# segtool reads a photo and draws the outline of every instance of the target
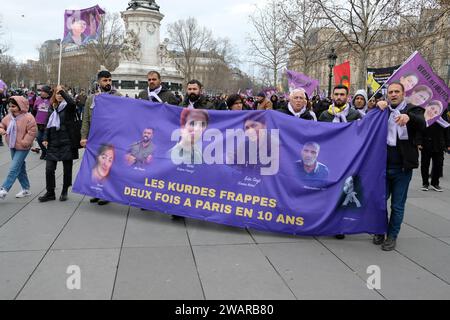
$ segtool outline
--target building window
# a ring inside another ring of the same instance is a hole
[[[139,90],[144,90],[148,88],[148,82],[146,81],[139,81],[138,86]]]
[[[124,89],[133,89],[133,91],[136,87],[136,85],[135,81],[122,81],[121,84],[121,88]]]

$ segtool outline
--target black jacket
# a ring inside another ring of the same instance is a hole
[[[396,150],[401,155],[404,169],[415,169],[419,167],[419,156],[418,145],[422,144],[423,131],[426,126],[424,115],[424,109],[410,104],[406,105],[408,106],[400,113],[409,115],[410,120],[407,125],[409,140],[403,140],[397,139],[397,145]],[[388,154],[389,157],[389,151]]]
[[[427,152],[441,152],[446,151],[450,146],[450,128],[444,128],[440,125],[438,123],[434,123],[434,124],[419,133],[421,134],[420,141],[424,151]]]
[[[361,119],[361,116],[359,112],[352,108],[350,108],[349,112],[346,118],[347,118],[347,121],[350,122],[355,121]],[[328,110],[324,110],[320,116],[319,121],[324,122],[333,122],[333,121],[335,117],[328,112]]]
[[[158,95],[164,104],[165,103],[172,105],[179,105],[179,101],[174,94],[170,91],[163,87],[161,91]],[[140,92],[138,98],[144,100],[149,100],[148,89],[147,89]],[[155,100],[157,99],[152,98],[152,102],[158,103],[159,101]]]
[[[300,118],[300,119],[307,120],[314,120],[314,118],[311,113],[312,111],[307,111],[301,115]],[[290,112],[288,108],[284,108],[276,110],[287,115],[292,116],[296,116]]]
[[[194,103],[194,108],[197,109],[203,109],[214,110],[214,104],[208,101],[207,100],[205,96],[201,95],[199,99]],[[189,106],[189,99],[190,98],[186,97],[182,105],[185,108]]]
[[[55,161],[65,161],[79,159],[78,148],[79,141],[75,141],[75,135],[76,105],[73,99],[65,92],[61,90],[61,94],[67,103],[67,105],[64,110],[59,113],[60,121],[60,130],[57,131],[56,128],[46,128],[43,141],[48,141],[47,155],[46,160]],[[51,107],[49,110],[49,117],[54,112],[58,112]]]

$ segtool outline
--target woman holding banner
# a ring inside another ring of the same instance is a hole
[[[79,142],[75,138],[75,129],[76,105],[72,98],[65,91],[64,87],[60,85],[55,88],[51,101],[51,107],[49,111],[49,118],[43,140],[43,145],[47,148],[46,165],[46,185],[47,193],[43,196],[39,198],[39,202],[46,202],[56,200],[55,193],[56,182],[55,179],[55,172],[59,161],[63,162],[64,171],[63,186],[62,192],[59,201],[67,201],[68,188],[72,185],[72,174],[73,160],[78,158],[78,146]]]

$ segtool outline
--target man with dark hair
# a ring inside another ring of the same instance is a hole
[[[345,86],[339,85],[334,88],[333,93],[333,103],[328,110],[324,111],[321,115],[318,121],[327,122],[340,123],[344,123],[353,121],[361,119],[361,115],[356,110],[352,108],[348,102],[349,89]]]
[[[157,103],[165,103],[173,105],[177,105],[179,104],[178,100],[172,92],[162,86],[160,73],[156,71],[150,71],[147,75],[148,84],[148,88],[140,92],[138,98],[144,100],[148,100]]]
[[[153,128],[146,128],[143,132],[142,136],[142,140],[137,142],[132,145],[127,153],[126,158],[128,165],[133,166],[143,167],[151,163],[153,159],[153,153],[154,149],[153,142],[154,131]]]
[[[273,110],[273,105],[271,101],[272,100],[267,99],[266,95],[264,92],[260,92],[256,97],[256,109],[259,110]]]
[[[297,165],[299,170],[300,177],[303,182],[308,183],[312,187],[317,187],[321,185],[328,178],[329,172],[327,167],[323,163],[318,162],[318,158],[320,151],[320,144],[313,142],[307,142],[303,147],[301,153],[302,160],[297,161]]]
[[[323,122],[344,123],[350,122],[358,120],[362,118],[359,112],[352,108],[348,102],[349,88],[343,85],[337,85],[333,91],[333,103],[330,107],[321,114],[319,121]],[[336,235],[337,239],[341,240],[345,239],[345,235]]]
[[[98,95],[103,94],[108,94],[118,96],[122,96],[116,89],[112,87],[112,74],[108,71],[100,71],[97,76],[98,90],[95,94],[90,96],[87,98],[82,121],[81,136],[80,146],[85,147],[87,146],[89,133],[91,124],[92,114],[93,110],[95,106],[95,102],[94,98]],[[102,206],[108,204],[109,202],[95,198],[90,200],[91,203],[97,203]]]
[[[405,90],[403,85],[399,81],[389,85],[388,90],[388,101],[381,101],[376,105],[383,111],[387,109],[390,115],[388,125],[388,134],[387,147],[388,151],[387,168],[387,183],[386,187],[387,191],[387,199],[391,196],[391,214],[387,236],[386,240],[384,235],[375,235],[373,242],[377,245],[382,245],[383,251],[393,251],[396,247],[396,241],[403,222],[405,206],[410,182],[412,178],[413,170],[419,167],[418,141],[416,139],[426,126],[423,108],[408,104],[405,99]]]
[[[183,107],[191,109],[214,109],[214,105],[206,99],[206,98],[203,94],[203,85],[197,80],[193,79],[187,83],[186,98],[183,103]]]

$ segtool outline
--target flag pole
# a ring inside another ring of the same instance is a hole
[[[61,77],[61,72],[62,56],[62,51],[63,43],[61,39],[60,46],[59,62],[58,71],[58,82],[57,80],[58,85],[62,84],[60,83]]]

